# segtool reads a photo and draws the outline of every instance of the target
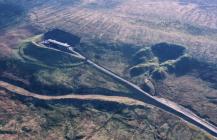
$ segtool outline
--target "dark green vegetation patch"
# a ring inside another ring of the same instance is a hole
[[[167,73],[174,73],[177,75],[184,74],[188,72],[194,67],[195,63],[189,55],[187,55],[185,47],[180,45],[165,43],[154,44],[150,49],[149,47],[143,48],[137,51],[132,57],[133,65],[130,69],[130,74],[132,77],[142,75],[152,76],[155,80],[165,79],[167,75]]]
[[[161,44],[157,44],[152,47],[152,52],[158,57],[160,62],[163,62],[169,60],[174,60],[183,55],[185,50],[185,47],[179,45],[164,43],[159,43]]]
[[[39,63],[40,62],[48,66],[53,66],[61,68],[62,67],[72,66],[72,64],[76,64],[74,63],[79,62],[79,59],[74,59],[76,58],[69,56],[71,55],[61,53],[61,52],[56,51],[41,47],[36,46],[32,43],[25,43],[20,49],[20,54],[26,61],[30,61],[34,62],[34,61]]]
[[[76,36],[57,29],[48,32],[44,35],[40,35],[29,38],[19,45],[18,49],[14,49],[14,58],[11,58],[11,60],[0,60],[0,66],[1,64],[0,72],[3,71],[0,75],[0,79],[24,88],[28,90],[39,94],[54,95],[76,94],[94,94],[115,95],[119,95],[124,92],[128,91],[121,84],[117,83],[111,78],[103,74],[71,54],[52,49],[51,45],[47,47],[39,43],[45,39],[52,39],[65,41],[65,43],[70,43],[74,44],[77,50],[83,52],[87,56],[91,57],[91,60],[98,61],[94,59],[96,54],[93,48],[95,45],[91,46],[85,43],[80,45],[80,38]],[[97,59],[101,62],[110,61],[110,59],[116,57],[121,60],[120,55],[115,55],[112,50],[105,51],[105,47],[101,49],[107,53],[98,55],[103,56],[102,59]],[[63,38],[59,33],[63,33]],[[73,42],[67,42],[67,40],[71,40]],[[86,48],[86,51],[81,50]],[[115,68],[117,66],[114,64]]]
[[[57,29],[52,29],[54,30],[48,31],[48,32],[44,34],[44,38],[45,40],[48,39],[52,39],[57,40],[61,42],[66,43],[73,46],[81,44],[80,43],[80,39],[81,41],[80,37],[77,36],[69,33],[67,32],[65,32],[61,30]]]

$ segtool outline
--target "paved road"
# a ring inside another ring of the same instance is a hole
[[[134,97],[138,100],[146,102],[166,111],[175,115],[181,118],[190,123],[195,125],[200,128],[206,131],[212,135],[216,137],[217,137],[217,127],[211,124],[203,119],[199,117],[189,110],[169,100],[152,96],[146,92],[136,85],[124,79],[119,76],[108,70],[103,67],[96,64],[90,60],[87,60],[87,63],[91,65],[97,69],[120,82],[126,86],[132,89],[136,92]]]
[[[184,120],[204,130],[212,135],[217,138],[217,127],[211,124],[205,120],[201,118],[189,110],[177,104],[176,103],[163,98],[160,98],[152,96],[146,92],[136,85],[129,81],[121,77],[109,70],[95,63],[76,51],[74,50],[70,50],[72,54],[78,55],[81,58],[87,63],[103,73],[107,75],[126,86],[134,91],[134,95],[133,98],[137,100],[143,101],[143,102],[151,104],[163,110],[175,115]],[[64,51],[61,52],[65,53]]]

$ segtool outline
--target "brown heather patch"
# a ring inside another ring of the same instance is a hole
[[[38,33],[38,31],[33,28],[34,27],[23,25],[19,25],[21,26],[16,26],[6,30],[0,33],[0,57],[10,57],[12,54],[12,49],[17,48],[17,47],[21,42],[21,41],[34,35]]]

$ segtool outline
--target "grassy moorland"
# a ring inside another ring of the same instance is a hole
[[[146,116],[137,116],[137,113],[133,114],[131,112],[139,108],[124,106],[132,116],[132,119],[123,122],[121,118],[126,118],[125,114],[117,112],[111,108],[123,108],[120,104],[109,103],[94,101],[81,101],[85,105],[90,105],[92,110],[96,110],[101,112],[101,109],[110,114],[111,112],[118,116],[112,118],[107,118],[100,115],[100,123],[92,111],[87,113],[95,119],[90,122],[80,123],[87,119],[82,114],[72,115],[74,119],[69,119],[70,115],[68,116],[66,112],[63,108],[69,108],[69,112],[75,113],[74,107],[79,110],[84,110],[79,108],[82,106],[74,106],[77,104],[82,105],[76,102],[59,101],[58,104],[43,101],[38,103],[36,99],[31,99],[19,97],[20,100],[24,100],[32,106],[28,111],[39,109],[37,112],[41,114],[40,119],[35,120],[33,130],[29,128],[32,124],[25,124],[30,126],[25,126],[18,120],[17,122],[20,126],[15,130],[7,127],[3,125],[2,133],[13,136],[25,137],[24,135],[37,131],[37,137],[39,138],[44,135],[51,137],[71,137],[69,136],[77,137],[98,139],[97,137],[110,139],[109,133],[118,132],[114,137],[123,138],[129,138],[128,132],[134,131],[132,133],[140,134],[134,139],[161,137],[169,139],[178,138],[179,134],[187,133],[185,138],[194,137],[197,139],[206,139],[210,138],[193,127],[178,121],[177,118],[170,118],[171,116],[164,112],[152,109],[149,113],[146,112]],[[15,56],[11,59],[1,60],[2,72],[1,79],[39,94],[54,95],[63,95],[73,93],[78,95],[87,94],[97,94],[109,96],[127,96],[132,93],[127,89],[118,83],[87,65],[80,62],[75,58],[66,55],[43,47],[34,45],[32,41],[39,41],[44,37],[40,35],[35,37],[24,40],[17,48],[13,50]],[[170,75],[184,75],[192,70],[191,68],[187,69],[188,66],[194,64],[192,58],[187,55],[184,47],[178,45],[163,43],[148,47],[135,47],[128,45],[123,45],[115,46],[103,43],[91,42],[82,42],[78,48],[80,50],[91,59],[102,65],[104,65],[128,79],[140,85],[144,84],[143,78],[150,76],[156,82],[157,95],[163,95],[162,89],[165,90],[165,87],[158,87],[165,81],[170,80]],[[196,105],[198,115],[202,116],[206,113],[208,121],[214,122],[213,115],[206,112],[198,108],[200,104]],[[146,118],[150,112],[150,119],[163,115],[163,120],[158,121],[153,124],[147,124],[144,122],[152,122],[152,120],[147,120],[142,118]],[[137,120],[141,117],[141,124],[142,130],[135,128],[137,123],[131,120]],[[67,122],[72,123],[71,121],[79,123],[79,133],[74,127],[78,125],[69,126]],[[131,72],[135,68],[143,69],[141,73]],[[185,67],[185,73],[179,73],[184,65]],[[90,128],[85,125],[87,123],[95,124]],[[52,136],[47,134],[59,131]],[[126,47],[132,49],[130,52],[126,51]],[[10,119],[2,124],[7,124],[12,120]],[[146,125],[155,130],[148,130]],[[106,106],[110,106],[109,108],[110,112],[106,110]],[[141,108],[141,110],[147,111],[147,108]],[[191,105],[187,108],[194,110]],[[19,112],[15,117],[20,117]],[[48,129],[47,133],[44,132],[44,129]],[[145,132],[145,136],[139,131]],[[165,94],[171,98],[170,94]],[[50,111],[48,106],[52,106]],[[83,116],[85,120],[80,120]],[[117,60],[112,63],[111,60]],[[202,94],[199,98],[204,97]],[[23,119],[28,118],[26,115]],[[119,125],[113,126],[114,123]],[[173,88],[177,88],[175,84]],[[99,130],[94,130],[99,127]],[[173,52],[171,56],[170,51]],[[168,122],[164,123],[166,119]],[[163,129],[158,130],[159,127]],[[20,133],[19,129],[23,132]],[[159,51],[164,53],[159,53]]]
[[[115,5],[111,8],[105,8],[98,6],[94,8],[90,8],[89,5],[101,3],[101,5],[106,4],[105,0],[93,2],[84,1],[77,4],[77,6],[58,6],[58,3],[51,5],[45,2],[44,7],[37,7],[32,12],[32,21],[33,23],[42,27],[51,28],[56,27],[83,37],[102,40],[108,42],[122,42],[142,45],[147,44],[156,44],[160,42],[166,42],[183,45],[187,47],[190,54],[192,54],[195,58],[206,61],[212,62],[216,62],[216,57],[211,50],[216,50],[216,35],[217,31],[216,16],[216,8],[210,7],[209,6],[204,9],[200,8],[200,3],[190,2],[184,4],[175,0],[155,1],[155,2],[148,0],[143,1],[135,0],[131,0],[123,1],[117,0]]]
[[[202,132],[196,128],[187,124],[180,120],[156,108],[146,105],[141,106],[122,104],[114,102],[106,102],[94,100],[66,100],[47,102],[34,99],[26,98],[13,95],[2,89],[0,91],[0,108],[1,112],[0,125],[0,138],[9,140],[18,139],[47,139],[45,140],[54,139],[62,140],[69,139],[92,139],[96,140],[105,139],[123,139],[127,140],[133,139],[137,140],[142,139],[154,140],[155,139],[174,139],[181,140],[190,138],[193,140],[212,140],[212,137]]]
[[[115,82],[110,78],[97,71],[91,67],[85,64],[77,58],[67,54],[46,48],[42,46],[37,46],[31,42],[34,41],[39,41],[44,37],[40,35],[24,40],[17,48],[13,49],[13,57],[4,59],[1,59],[1,79],[6,80],[33,91],[44,94],[53,95],[62,94],[66,94],[72,92],[79,94],[92,94],[98,92],[102,92],[105,94],[112,95],[116,92],[127,92],[123,86]],[[90,56],[93,53],[88,52]]]
[[[31,37],[40,33],[44,34],[49,30],[55,28],[61,29],[82,38],[78,48],[83,54],[95,62],[109,69],[128,80],[132,81],[143,88],[155,92],[154,95],[170,99],[186,107],[215,125],[217,124],[216,114],[217,110],[216,102],[217,98],[217,76],[216,59],[217,43],[216,36],[217,30],[216,9],[208,5],[208,1],[158,0],[154,2],[150,0],[113,0],[109,3],[105,0],[88,1],[90,0],[74,1],[45,0],[37,1],[19,0],[7,2],[0,0],[0,17],[0,27],[7,27],[0,37],[0,79],[39,94],[54,95],[62,95],[73,93],[77,95],[88,94],[100,94],[108,96],[115,95],[128,95],[132,93],[123,86],[75,58],[67,55],[32,44],[31,40],[40,41],[42,36]],[[0,117],[0,139],[15,139],[19,138],[24,139],[56,139],[68,139],[72,138],[79,139],[85,138],[94,139],[172,139],[212,139],[199,130],[170,115],[155,108],[134,106],[130,107],[126,105],[93,101],[86,102],[82,101],[44,102],[29,98],[10,97],[7,91],[1,89],[0,108],[4,114],[3,118]],[[28,22],[22,22],[24,17]],[[146,83],[148,78],[150,84]]]
[[[5,28],[9,26],[14,26],[12,25],[16,24],[22,20],[23,20],[25,12],[25,11],[24,7],[21,6],[17,4],[8,2],[1,2],[0,0],[0,29],[1,29]]]

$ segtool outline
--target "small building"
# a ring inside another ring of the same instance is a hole
[[[52,39],[48,39],[47,42],[51,44],[59,45],[64,47],[69,48],[71,46],[69,44],[60,42]]]
[[[50,39],[46,40],[45,39],[42,43],[47,46],[52,48],[67,52],[70,52],[68,51],[73,50],[73,47],[66,43],[63,43],[56,40]]]
[[[63,31],[63,30],[58,29],[54,29],[52,30],[51,30],[44,34],[44,40],[52,39],[53,40],[58,40],[60,42],[65,42],[63,43],[67,42],[67,44],[71,46],[75,46],[75,47],[80,45],[80,42],[81,38],[75,35],[68,32]]]

